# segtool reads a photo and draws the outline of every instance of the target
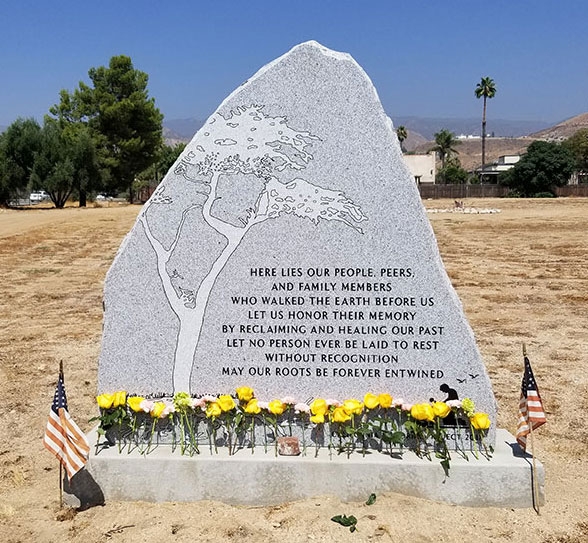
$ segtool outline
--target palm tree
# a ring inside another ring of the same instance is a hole
[[[446,129],[443,129],[434,134],[435,142],[436,145],[430,150],[437,152],[441,161],[442,169],[444,171],[448,159],[454,154],[458,154],[458,151],[454,147],[460,143],[455,136],[455,134]]]
[[[403,144],[403,143],[406,139],[408,134],[407,131],[406,127],[402,125],[401,125],[397,127],[396,132],[401,148],[402,152],[406,151],[405,150]]]
[[[485,164],[485,149],[486,127],[486,115],[487,99],[490,99],[494,97],[496,93],[496,87],[492,78],[488,77],[482,77],[475,90],[475,94],[478,99],[483,97],[483,106],[482,129],[482,173],[481,182],[483,182],[483,175]]]

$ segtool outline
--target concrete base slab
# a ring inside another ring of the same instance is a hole
[[[345,501],[364,501],[371,493],[394,492],[463,506],[524,508],[533,506],[532,458],[521,453],[513,436],[504,430],[498,430],[495,451],[490,461],[482,456],[477,460],[469,453],[469,462],[454,452],[448,478],[437,460],[422,459],[407,451],[397,458],[379,453],[367,454],[355,453],[349,458],[343,454],[330,456],[328,450],[322,448],[315,458],[315,449],[309,449],[306,456],[274,456],[273,449],[266,454],[259,446],[252,455],[250,450],[242,450],[229,457],[225,449],[219,449],[219,454],[211,454],[206,450],[194,457],[181,456],[178,451],[172,453],[169,447],[158,447],[146,456],[136,452],[119,454],[116,446],[92,455],[86,469],[73,478],[68,502],[72,505],[85,507],[110,500],[177,501],[215,500],[238,505],[270,505],[323,495],[334,495]],[[544,468],[537,462],[539,505],[544,503]]]

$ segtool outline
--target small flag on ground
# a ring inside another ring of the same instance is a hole
[[[528,434],[545,423],[546,419],[541,399],[535,379],[530,364],[529,360],[525,355],[524,360],[525,367],[521,390],[521,394],[519,406],[519,418],[516,435],[517,441],[524,451],[526,449],[526,443]]]
[[[89,444],[85,435],[70,416],[67,410],[67,402],[63,377],[63,373],[60,369],[58,381],[44,437],[44,446],[54,455],[66,469],[69,481],[86,464],[89,453]]]

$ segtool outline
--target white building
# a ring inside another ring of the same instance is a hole
[[[436,164],[436,160],[435,153],[429,153],[427,154],[404,154],[404,159],[417,185],[424,184],[435,184]]]
[[[500,173],[511,169],[520,160],[521,156],[519,155],[504,155],[499,157],[496,161],[485,165],[483,169],[483,173],[486,180],[485,182],[496,183],[497,178]],[[479,175],[482,173],[482,167],[475,169],[475,173]]]

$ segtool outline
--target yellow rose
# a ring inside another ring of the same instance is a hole
[[[438,402],[434,402],[433,406],[432,406],[434,414],[438,417],[443,418],[447,417],[451,411],[451,409],[449,405],[448,405],[444,402],[436,401]]]
[[[269,401],[268,409],[271,413],[276,415],[280,415],[285,411],[286,405],[280,400],[276,399]]]
[[[96,397],[96,400],[100,408],[104,409],[108,409],[112,407],[114,400],[114,396],[116,395],[112,394],[105,393]]]
[[[252,388],[245,386],[236,389],[236,393],[239,400],[246,403],[250,401],[253,397],[254,396],[254,392]]]
[[[208,403],[208,404],[205,411],[206,417],[210,418],[217,417],[221,415],[222,411],[221,407],[218,401]]]
[[[337,422],[340,423],[345,422],[351,419],[351,417],[347,412],[343,406],[339,406],[334,409],[330,416],[330,417],[333,422]]]
[[[364,407],[363,403],[358,400],[354,399],[348,399],[343,402],[343,407],[349,415],[354,414],[358,415],[362,413]]]
[[[380,406],[378,396],[372,393],[367,393],[364,397],[364,403],[366,408],[372,410],[370,409],[375,409]]]
[[[258,404],[258,400],[255,398],[251,398],[247,403],[247,404],[244,409],[245,412],[249,414],[258,414],[262,411]]]
[[[163,415],[162,414],[166,407],[166,403],[159,401],[153,403],[153,405],[151,410],[150,413],[153,418],[159,418]]]
[[[113,407],[117,407],[126,405],[126,391],[119,391],[114,394]]]
[[[424,421],[434,421],[435,416],[433,409],[431,405],[427,403],[422,403],[413,405],[410,411],[412,417],[417,420]]]
[[[127,403],[132,410],[132,411],[137,412],[141,412],[142,410],[140,406],[141,402],[143,402],[145,398],[137,396],[127,397]]]
[[[218,399],[218,403],[220,407],[223,412],[227,412],[235,408],[236,406],[234,399],[229,395],[221,395]]]
[[[383,393],[378,395],[378,401],[381,407],[386,409],[391,407],[393,402],[393,399],[391,395],[387,393]]]
[[[324,422],[324,416],[328,410],[328,406],[325,400],[321,398],[316,398],[310,405],[310,409],[312,414],[316,416],[322,416],[323,420],[319,422]],[[310,420],[312,421],[312,416]]]
[[[479,412],[473,415],[470,419],[471,424],[474,429],[479,430],[486,430],[490,427],[491,423],[489,416],[485,413]]]
[[[321,424],[325,422],[325,418],[324,414],[316,414],[318,415],[313,415],[310,417],[310,421],[313,423],[317,424]]]

